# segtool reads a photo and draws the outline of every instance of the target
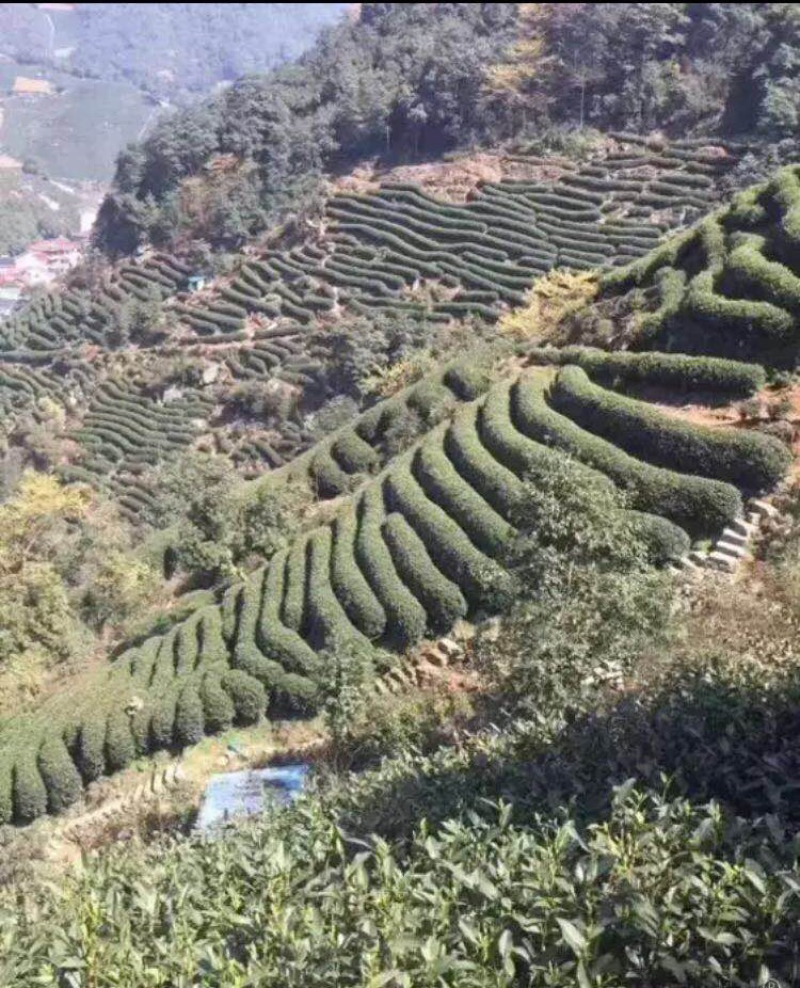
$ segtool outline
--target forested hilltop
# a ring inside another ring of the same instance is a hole
[[[301,59],[265,76],[249,76],[172,117],[123,153],[86,262],[0,323],[0,985],[82,988],[308,988],[793,988],[800,983],[800,873],[797,784],[800,755],[800,166],[794,5],[552,4],[359,4]],[[310,772],[294,804],[198,833],[198,805],[210,776],[302,763]]]
[[[132,146],[120,159],[116,179],[98,224],[97,243],[109,253],[129,252],[148,238],[161,245],[196,229],[197,214],[214,211],[214,239],[223,244],[262,230],[281,210],[302,204],[324,170],[345,168],[370,155],[409,160],[455,148],[515,139],[558,150],[565,126],[572,135],[584,128],[648,133],[661,129],[668,136],[716,135],[725,138],[757,135],[762,142],[795,141],[798,124],[797,50],[800,43],[800,18],[793,4],[362,4],[359,18],[332,27],[299,62],[265,76],[245,78],[220,96],[163,122],[142,144]],[[231,155],[240,165],[235,171],[206,173],[220,156]],[[770,163],[789,159],[789,146],[770,153]]]

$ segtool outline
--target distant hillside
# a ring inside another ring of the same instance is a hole
[[[25,63],[53,66],[79,76],[111,80],[124,80],[154,95],[175,102],[187,94],[207,91],[217,84],[253,72],[262,72],[285,60],[296,58],[313,42],[320,29],[333,23],[350,5],[342,3],[298,4],[267,3],[251,4],[175,3],[143,6],[137,3],[14,4],[0,3],[0,52]]]
[[[0,255],[21,253],[33,240],[67,234],[76,234],[80,232],[80,217],[82,198],[77,192],[62,184],[55,184],[42,176],[25,174],[17,167],[0,167]]]
[[[738,165],[743,147],[705,149],[659,143],[658,147],[611,136],[582,164],[519,153],[483,157],[483,169],[494,181],[470,178],[470,158],[429,167],[419,174],[433,182],[466,174],[467,187],[445,199],[410,181],[354,180],[331,190],[318,222],[288,230],[227,259],[225,273],[190,292],[189,277],[208,273],[208,259],[157,251],[103,273],[99,284],[46,294],[19,312],[0,330],[0,364],[9,376],[0,380],[0,402],[6,410],[5,431],[11,436],[45,394],[61,404],[73,394],[72,414],[53,465],[67,478],[85,480],[113,491],[132,520],[146,523],[154,497],[157,464],[195,446],[210,443],[248,477],[284,465],[313,443],[313,422],[340,398],[363,403],[366,397],[357,376],[385,370],[418,347],[438,350],[464,319],[475,323],[478,336],[523,300],[534,280],[554,269],[588,270],[623,264],[648,252],[667,232],[691,220],[716,199],[718,183]],[[150,420],[143,432],[129,424],[120,440],[112,423],[124,421],[127,402],[138,405]],[[319,468],[320,487],[347,486],[347,479],[326,464]],[[161,399],[173,384],[184,396],[162,415]]]
[[[0,3],[0,150],[23,159],[34,159],[48,175],[70,181],[111,179],[117,154],[127,143],[142,138],[164,104],[179,104],[249,72],[264,72],[307,49],[321,29],[339,18],[347,4],[169,4],[144,7],[140,4],[85,4],[49,5]],[[33,85],[43,83],[49,91],[33,92]]]

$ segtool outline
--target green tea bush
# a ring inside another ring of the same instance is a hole
[[[314,679],[321,673],[319,657],[299,633],[305,616],[301,610],[296,628],[287,623],[285,612],[287,587],[291,584],[289,577],[292,552],[277,554],[269,564],[261,586],[252,590],[252,612],[249,598],[245,590],[245,606],[240,623],[237,647],[244,646],[258,654],[257,666],[265,671],[264,686],[282,686],[286,671]],[[302,570],[298,570],[299,589],[304,597],[306,580],[305,559],[306,540],[303,540]],[[251,626],[248,616],[251,612],[253,621]]]
[[[579,366],[594,380],[611,383],[614,388],[626,383],[654,385],[676,391],[709,391],[737,397],[748,397],[766,386],[767,378],[763,366],[720,358],[651,352],[605,351],[588,347],[568,346],[563,348],[547,347],[533,347],[525,352],[533,362],[562,365],[573,364]]]
[[[51,736],[44,741],[38,756],[38,767],[47,795],[47,811],[54,814],[60,813],[78,799],[82,791],[83,782],[62,739],[56,736]]]
[[[353,430],[348,430],[338,436],[331,447],[331,451],[338,464],[349,474],[372,472],[378,465],[380,461],[379,455],[371,445],[365,441]]]
[[[230,697],[235,713],[235,722],[241,725],[247,725],[257,723],[265,713],[267,702],[266,692],[263,685],[256,679],[240,669],[230,669],[221,676],[221,685],[223,689]]]
[[[48,794],[37,763],[37,756],[35,750],[27,750],[18,753],[15,763],[12,786],[14,813],[14,822],[18,824],[28,824],[48,811]]]
[[[513,391],[513,413],[515,422],[531,437],[568,452],[579,460],[603,472],[631,496],[632,506],[642,511],[666,517],[695,537],[714,535],[742,513],[742,500],[737,490],[727,483],[679,473],[639,461],[606,440],[582,429],[569,419],[547,406],[537,385],[520,378]]]
[[[310,537],[308,547],[307,603],[308,605],[307,638],[316,648],[321,649],[334,642],[339,646],[366,646],[369,642],[349,620],[347,613],[333,591],[330,580],[332,549],[332,536],[330,526],[317,529]]]
[[[96,709],[91,715],[84,717],[79,729],[76,745],[76,762],[85,784],[99,778],[104,774],[106,766],[105,746],[106,734],[106,713]]]
[[[446,453],[455,468],[461,475],[506,521],[511,521],[523,492],[523,485],[521,479],[492,455],[482,442],[479,434],[481,410],[477,407],[471,407],[458,414],[445,434],[444,447]]]
[[[179,747],[186,747],[197,743],[203,738],[206,728],[204,718],[204,708],[202,699],[196,682],[190,680],[180,691],[175,708],[174,741]]]
[[[351,505],[337,514],[333,524],[333,542],[330,575],[332,587],[352,623],[370,640],[379,639],[385,631],[387,618],[384,610],[356,560],[356,542],[358,523],[355,510]]]
[[[401,514],[394,512],[388,515],[384,524],[383,532],[399,576],[426,610],[429,631],[434,634],[445,634],[458,619],[467,616],[468,604],[456,583],[450,581],[433,562],[423,542]]]
[[[385,518],[382,489],[377,484],[371,486],[359,499],[357,507],[358,530],[355,542],[357,563],[386,614],[386,634],[391,643],[400,648],[408,646],[424,637],[427,624],[427,616],[424,609],[398,576],[392,557],[384,540],[382,528]]]
[[[691,549],[691,540],[683,529],[664,518],[642,512],[628,511],[627,515],[637,536],[643,540],[647,548],[650,561],[655,565],[660,565],[683,558]]]
[[[499,610],[503,596],[509,589],[500,568],[492,563],[490,559],[476,548],[462,528],[444,511],[428,498],[413,476],[410,463],[405,460],[393,467],[386,477],[386,493],[390,507],[404,516],[448,575],[459,586],[472,607]]]
[[[726,257],[722,277],[723,283],[731,294],[742,295],[771,302],[786,310],[796,318],[800,315],[800,279],[787,267],[779,262],[768,260],[764,253],[768,243],[765,237],[752,234],[737,237],[737,243]]]
[[[769,436],[732,429],[723,430],[695,425],[666,416],[645,404],[602,388],[592,383],[580,367],[566,367],[560,371],[550,391],[550,400],[553,407],[590,432],[611,440],[622,449],[642,460],[687,473],[709,476],[735,484],[748,491],[757,492],[773,488],[785,474],[791,461],[791,455],[783,444]]]
[[[218,670],[211,670],[204,675],[199,692],[200,699],[202,704],[203,722],[207,731],[212,734],[223,732],[232,726],[236,715],[236,710],[232,699],[223,687],[223,677],[224,673]],[[263,704],[265,709],[266,699]]]
[[[443,379],[448,388],[463,402],[472,402],[487,391],[490,385],[490,376],[486,370],[472,362],[456,363],[447,369]]]
[[[108,773],[120,771],[126,768],[134,761],[137,756],[136,746],[131,728],[130,717],[124,709],[116,708],[110,711],[106,719],[105,752],[105,768]]]
[[[412,468],[415,477],[428,498],[440,506],[466,533],[474,544],[483,552],[490,556],[498,556],[507,543],[511,535],[511,528],[508,523],[456,470],[442,448],[443,435],[440,431],[429,439],[415,454]]]

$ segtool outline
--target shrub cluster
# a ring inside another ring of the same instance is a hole
[[[650,352],[605,351],[591,347],[569,346],[563,348],[547,347],[533,347],[526,351],[531,361],[538,363],[579,366],[594,380],[612,384],[648,384],[679,392],[700,391],[718,393],[738,398],[751,396],[766,385],[766,373],[761,365],[719,358]]]
[[[592,383],[581,368],[572,366],[561,369],[550,391],[550,401],[553,407],[586,430],[613,441],[617,446],[639,459],[685,473],[711,477],[733,483],[752,494],[773,488],[783,477],[791,461],[791,454],[784,444],[774,438],[757,433],[728,429],[714,429],[678,420],[657,411],[645,403],[617,394]]]

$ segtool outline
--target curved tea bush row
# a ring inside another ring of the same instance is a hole
[[[152,298],[162,299],[174,294],[185,286],[190,270],[173,257],[156,253],[139,262],[122,264],[112,275],[110,280],[95,292],[72,289],[53,292],[35,299],[3,323],[0,329],[0,360],[6,351],[31,350],[52,351],[87,341],[106,347],[111,341],[110,333],[121,305],[132,298],[147,302]]]
[[[697,538],[714,535],[742,513],[742,501],[738,491],[729,483],[677,472],[640,461],[609,441],[586,430],[547,404],[544,397],[544,383],[530,378],[521,378],[510,390],[511,413],[515,426],[530,438],[565,451],[579,460],[607,475],[617,486],[630,493],[633,508],[669,519]],[[507,400],[497,396],[494,401]]]
[[[550,405],[593,434],[612,440],[620,448],[642,460],[686,473],[708,476],[730,482],[752,494],[774,487],[784,476],[791,462],[791,453],[779,440],[762,434],[731,429],[714,429],[671,418],[642,402],[617,394],[592,383],[580,367],[564,367],[549,391]]]
[[[659,304],[642,318],[641,347],[756,359],[779,365],[795,365],[800,340],[800,167],[790,166],[779,171],[774,178],[739,195],[731,206],[667,243],[643,259],[604,277],[601,297],[606,298],[640,288],[655,290]]]
[[[368,476],[383,467],[391,454],[385,447],[386,436],[392,426],[413,416],[419,429],[426,430],[451,413],[459,403],[474,401],[490,387],[490,377],[480,366],[488,360],[478,348],[471,356],[439,369],[408,388],[370,408],[354,421],[315,445],[311,452],[299,456],[280,473],[268,478],[267,483],[283,482],[304,483],[318,496],[325,498],[337,496],[351,490]]]
[[[269,710],[312,710],[325,671],[318,652],[334,644],[367,645],[372,638],[400,648],[415,641],[428,630],[445,630],[456,616],[467,612],[467,600],[481,601],[483,589],[499,579],[499,571],[415,479],[412,452],[372,485],[333,522],[299,538],[291,549],[279,553],[265,569],[229,592],[221,607],[204,608],[166,634],[128,651],[107,671],[97,676],[92,690],[69,703],[55,702],[32,722],[12,723],[0,735],[0,819],[24,823],[47,811],[56,812],[78,797],[83,783],[128,766],[135,757],[163,747],[193,744],[206,732],[225,728],[237,715],[244,720]],[[455,473],[444,483],[465,486]],[[433,543],[440,558],[438,564],[429,553]],[[445,559],[449,576],[439,569]]]
[[[525,355],[534,363],[564,365],[571,364],[579,366],[593,379],[616,386],[617,382],[624,383],[653,385],[680,392],[705,391],[741,398],[754,394],[766,385],[766,374],[763,367],[756,364],[711,357],[701,357],[653,352],[606,351],[590,347],[568,346],[563,348],[549,347],[525,348]]]

